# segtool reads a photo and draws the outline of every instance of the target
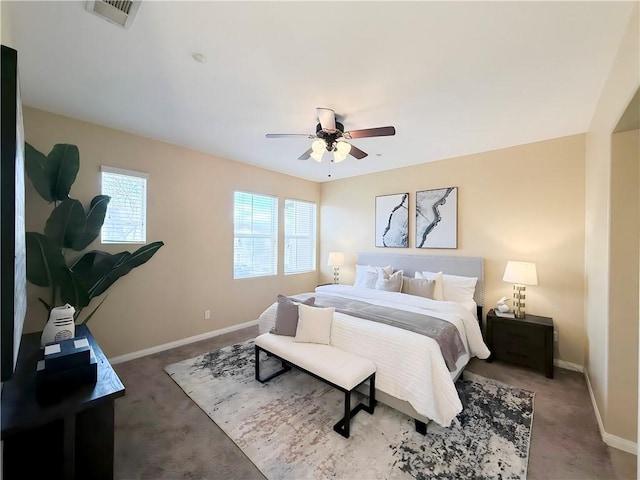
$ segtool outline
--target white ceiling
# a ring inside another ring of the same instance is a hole
[[[332,180],[578,133],[586,131],[631,12],[633,2],[200,2],[144,0],[130,30],[112,24],[85,10],[85,2],[4,2],[3,14],[9,17],[11,45],[18,50],[22,97],[26,105],[130,132],[315,181],[328,181],[328,153],[322,163],[296,160],[311,144],[311,139],[265,139],[265,133],[315,133],[315,107],[333,108],[348,130],[393,125],[397,131],[396,136],[351,140],[370,155],[361,161],[352,157],[332,167]],[[196,51],[208,57],[204,65],[191,58]]]

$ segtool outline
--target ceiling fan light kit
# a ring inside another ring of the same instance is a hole
[[[351,145],[347,142],[343,140],[339,140],[331,145],[327,145],[325,141],[321,139],[317,139],[312,144],[310,157],[316,161],[321,162],[325,151],[333,151],[334,156],[333,161],[335,163],[339,163],[345,160],[351,149]]]
[[[334,156],[334,163],[338,163],[346,159],[347,156],[350,152],[351,148],[351,144],[343,140],[338,140],[335,145]]]
[[[312,153],[310,154],[311,158],[318,162],[321,162],[325,150],[326,148],[325,143],[322,139],[318,139],[313,142],[311,147]]]
[[[392,126],[355,130],[345,132],[343,124],[335,120],[335,111],[325,108],[317,108],[316,111],[319,122],[316,127],[316,131],[315,135],[307,134],[265,134],[266,138],[287,138],[304,136],[310,139],[315,139],[308,150],[297,159],[304,160],[311,158],[317,162],[321,162],[325,151],[333,152],[333,163],[339,163],[345,160],[348,154],[357,159],[364,159],[368,154],[349,143],[345,139],[363,138],[381,136],[390,136],[395,135],[395,128]]]

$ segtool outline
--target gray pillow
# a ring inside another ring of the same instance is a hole
[[[275,325],[270,331],[270,333],[287,336],[295,337],[297,329],[299,315],[298,310],[298,304],[302,303],[313,307],[315,303],[315,297],[311,297],[302,302],[295,301],[283,295],[278,295]]]
[[[435,280],[423,279],[417,279],[408,277],[404,277],[402,285],[402,293],[410,294],[411,295],[420,296],[432,299],[434,298]]]

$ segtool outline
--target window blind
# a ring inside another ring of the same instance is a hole
[[[273,275],[277,274],[277,231],[278,201],[275,197],[236,191],[234,195],[234,279]]]
[[[285,200],[284,219],[285,236],[284,271],[285,274],[299,273],[316,270],[316,204],[310,202],[287,199]]]
[[[102,194],[111,197],[101,232],[101,240],[103,244],[118,243],[146,243],[147,180],[148,175],[144,173],[102,166]]]

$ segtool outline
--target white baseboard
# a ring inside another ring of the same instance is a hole
[[[131,353],[111,358],[109,360],[111,364],[115,364],[125,362],[170,349],[207,339],[245,328],[257,325],[258,321],[257,319],[245,323],[234,325],[202,334],[167,343],[146,349]]]
[[[620,450],[630,454],[637,455],[637,443],[628,440],[614,435],[609,434],[605,431],[602,435],[603,441],[608,445],[612,447]]]
[[[602,420],[595,398],[587,370],[585,367],[584,373],[589,393],[596,417],[602,440],[609,446],[637,456],[637,443],[631,441],[608,433],[604,428]]]
[[[554,365],[560,368],[578,372],[584,372],[584,366],[562,360],[558,359],[554,359]]]

